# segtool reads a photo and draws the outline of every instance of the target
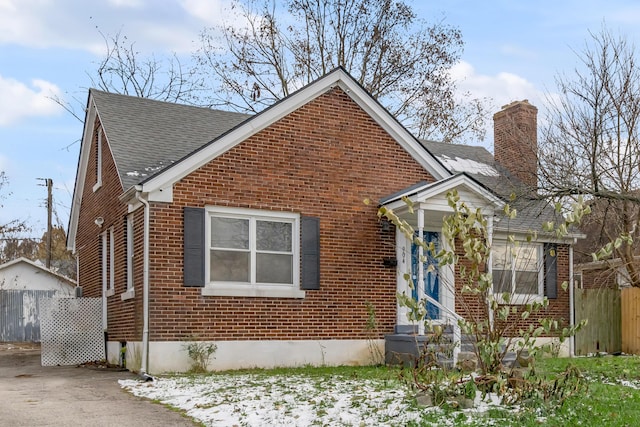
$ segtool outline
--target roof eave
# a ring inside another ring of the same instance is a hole
[[[89,90],[85,112],[85,117],[78,159],[76,178],[72,200],[67,237],[67,249],[75,253],[76,251],[76,239],[82,196],[84,189],[84,184],[86,177],[86,170],[91,144],[91,137],[93,133],[93,124],[97,116],[97,108],[91,90]]]
[[[269,126],[276,121],[328,91],[338,86],[348,95],[402,146],[417,161],[437,180],[451,176],[450,172],[429,152],[422,147],[413,135],[392,116],[360,85],[343,68],[338,68],[242,123],[238,126],[210,143],[202,149],[184,158],[170,167],[149,178],[141,183],[143,192],[151,192],[168,187],[206,163],[214,159],[248,138]]]

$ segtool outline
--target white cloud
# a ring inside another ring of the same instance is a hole
[[[197,10],[202,10],[202,15],[195,14],[185,8],[180,0],[164,1],[160,2],[152,0],[112,0],[104,1],[68,0],[0,0],[0,44],[13,44],[26,47],[80,49],[99,55],[104,54],[104,43],[101,33],[108,37],[120,33],[127,36],[142,51],[159,53],[169,51],[190,52],[194,49],[192,44],[206,21],[203,6],[192,5]],[[214,10],[219,1],[203,2]]]
[[[506,72],[501,72],[495,75],[488,75],[478,74],[473,66],[466,62],[462,61],[454,67],[451,71],[452,78],[457,82],[458,88],[461,92],[468,92],[475,98],[490,98],[498,108],[513,101],[527,99],[534,105],[541,104],[545,98],[544,93],[524,78],[512,73]]]
[[[49,116],[61,113],[61,107],[49,98],[55,96],[61,97],[61,90],[55,85],[49,82],[42,80],[33,80],[30,87],[23,83],[11,78],[5,78],[0,75],[0,91],[3,95],[0,99],[0,126],[6,126],[16,122],[23,118],[30,116]]]
[[[143,0],[109,0],[108,3],[116,7],[131,8],[137,8],[141,7],[144,3]]]
[[[220,1],[202,0],[181,0],[180,3],[187,13],[196,18],[209,25],[222,23],[222,15],[224,3]]]
[[[530,81],[516,74],[508,72],[500,72],[494,75],[487,75],[479,74],[471,64],[463,61],[451,69],[451,76],[456,81],[459,93],[468,92],[472,98],[489,99],[490,113],[498,112],[501,107],[514,101],[527,100],[538,109],[538,125],[545,125],[548,100],[557,99],[558,95],[538,88]],[[493,121],[489,119],[486,125],[486,140],[488,147],[493,144]]]

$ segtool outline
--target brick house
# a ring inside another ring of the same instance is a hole
[[[342,69],[337,69],[254,116],[162,102],[90,90],[67,242],[78,257],[78,280],[86,296],[102,297],[109,360],[117,359],[124,344],[129,366],[152,373],[186,370],[189,360],[183,347],[186,340],[216,341],[214,369],[322,364],[364,364],[370,360],[369,344],[384,345],[384,337],[410,323],[396,301],[396,292],[409,292],[403,276],[407,271],[425,278],[425,291],[436,303],[430,309],[437,320],[448,321],[448,312],[461,312],[463,306],[455,287],[458,267],[430,275],[407,240],[377,217],[377,206],[363,204],[365,198],[379,201],[414,223],[426,239],[438,239],[443,215],[447,214],[446,193],[455,187],[467,202],[498,218],[506,192],[520,176],[526,183],[537,161],[511,171],[496,164],[491,154],[482,148],[418,141]],[[524,246],[535,268],[501,265],[500,285],[530,298],[550,297],[552,314],[570,323],[571,292],[556,285],[570,278],[571,241],[549,241]],[[534,203],[514,222],[493,221],[495,239],[514,233],[520,236],[541,222],[542,212]],[[517,125],[535,139],[535,108],[523,101],[496,115],[496,130],[524,114],[527,119]],[[375,308],[378,327],[373,337],[366,328],[368,303]],[[418,207],[413,215],[402,207],[401,196],[412,198]],[[503,161],[529,159],[513,149],[505,152]],[[528,278],[517,284],[511,275]]]

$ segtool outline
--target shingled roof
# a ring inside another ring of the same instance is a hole
[[[165,102],[143,98],[105,92],[91,88],[90,92],[94,101],[116,165],[124,191],[152,176],[253,116],[245,114]]]
[[[470,175],[484,186],[492,191],[517,210],[516,218],[500,224],[499,228],[508,228],[513,231],[525,231],[532,230],[541,231],[542,222],[555,221],[556,217],[555,210],[548,205],[547,201],[531,196],[530,191],[516,178],[511,175],[508,169],[496,162],[493,155],[484,147],[457,144],[453,144],[421,140],[421,145],[433,155],[446,167],[453,173],[459,173],[463,172]],[[512,195],[516,196],[512,201]]]

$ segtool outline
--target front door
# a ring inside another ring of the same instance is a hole
[[[422,284],[425,294],[437,301],[440,302],[440,292],[439,277],[438,262],[430,251],[423,251],[426,258],[424,265],[424,283]],[[418,291],[419,259],[419,246],[412,242],[412,276],[414,287],[412,291],[412,295],[415,300],[419,300]],[[438,232],[423,232],[425,243],[434,243],[438,252],[440,248]],[[427,318],[432,320],[440,318],[440,311],[439,307],[430,302],[427,302]]]

